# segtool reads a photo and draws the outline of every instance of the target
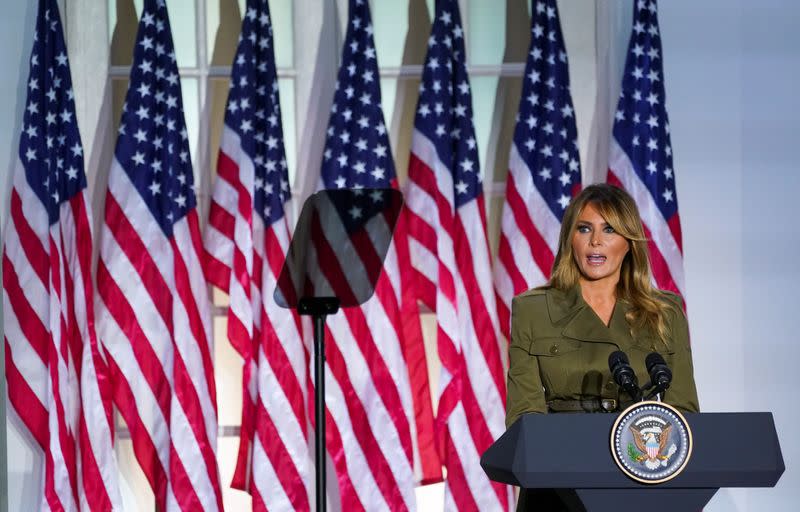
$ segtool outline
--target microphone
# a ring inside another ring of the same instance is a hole
[[[658,352],[652,352],[645,358],[645,365],[650,377],[650,385],[654,387],[648,396],[648,399],[664,391],[669,388],[673,376],[672,373],[663,357]]]
[[[635,401],[639,401],[641,397],[641,391],[638,385],[638,380],[635,373],[631,367],[627,355],[621,351],[615,351],[609,355],[608,362],[610,371],[616,383],[628,393]]]

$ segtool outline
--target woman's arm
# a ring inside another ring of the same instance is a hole
[[[547,411],[537,357],[530,354],[530,347],[532,340],[531,310],[526,311],[526,306],[531,303],[530,299],[523,297],[515,297],[512,301],[511,330],[511,337],[509,351],[509,367],[507,381],[506,428],[510,427],[522,414],[533,412],[546,413]]]
[[[688,323],[682,307],[682,300],[677,296],[671,296],[673,300],[677,302],[677,307],[672,317],[673,321],[670,327],[674,352],[671,356],[669,363],[673,373],[672,383],[664,396],[664,401],[685,412],[699,412],[699,405],[694,377],[691,348],[690,349]]]

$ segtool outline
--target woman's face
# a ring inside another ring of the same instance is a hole
[[[611,280],[615,284],[619,281],[622,263],[630,248],[629,242],[612,228],[600,214],[592,203],[588,203],[579,214],[575,230],[572,237],[573,256],[584,280],[591,281]]]

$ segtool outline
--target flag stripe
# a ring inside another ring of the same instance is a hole
[[[393,233],[396,241],[389,245],[372,297],[359,307],[328,317],[327,324],[334,336],[328,341],[342,353],[346,366],[333,374],[346,398],[359,400],[356,411],[351,404],[328,404],[335,425],[327,424],[328,430],[335,429],[341,433],[343,460],[334,464],[340,489],[338,493],[330,492],[343,508],[349,498],[345,490],[352,486],[358,494],[361,505],[367,510],[415,508],[413,486],[416,480],[437,481],[442,477],[434,447],[432,406],[427,392],[415,396],[411,390],[427,390],[428,384],[415,292],[412,288],[415,277],[405,239],[406,224],[401,210]],[[331,217],[320,219],[322,224],[335,230],[326,234],[337,248],[340,240],[345,242],[343,250],[332,256],[315,251],[310,259],[320,258],[315,264],[325,272],[313,286],[318,294],[338,293],[343,298],[360,296],[359,292],[368,292],[366,283],[377,275],[379,266],[372,252],[377,240],[387,236],[387,218],[373,217],[378,207],[370,202],[370,189],[397,188],[397,183],[388,134],[381,109],[381,94],[371,18],[368,2],[349,0],[347,30],[342,50],[337,89],[331,110],[320,177],[320,187],[330,189],[368,189],[361,196],[353,195],[347,205],[332,205],[348,227],[337,231]],[[386,462],[361,468],[360,456],[379,456]],[[377,492],[366,487],[368,476],[378,482]],[[335,277],[344,267],[348,272],[348,281]],[[335,447],[329,447],[329,456],[334,459],[338,455]],[[363,229],[368,236],[353,235]],[[356,218],[352,211],[364,213]]]
[[[493,304],[493,292],[489,295],[492,299],[488,300],[484,288],[479,281],[480,277],[476,274],[475,269],[489,268],[488,247],[482,244],[476,248],[471,242],[476,242],[476,233],[467,233],[467,226],[471,226],[473,232],[476,225],[485,234],[485,222],[481,215],[483,211],[482,201],[463,206],[453,224],[455,239],[461,242],[455,245],[456,260],[459,285],[464,287],[469,304],[468,312],[474,331],[473,340],[477,342],[482,358],[467,358],[468,363],[480,361],[485,363],[488,378],[494,381],[497,393],[496,403],[505,403],[505,380],[499,346],[496,336],[494,313],[487,306]]]
[[[661,41],[657,15],[657,1],[637,3],[634,8],[633,23],[622,80],[622,86],[615,117],[609,157],[608,182],[625,189],[635,200],[648,237],[652,275],[657,287],[685,295],[685,279],[683,267],[682,242],[671,144],[665,92]]]
[[[283,147],[276,72],[272,50],[272,31],[267,1],[248,0],[233,69],[210,212],[209,223],[205,238],[205,261],[208,280],[229,294],[228,319],[228,339],[243,359],[243,403],[239,451],[232,485],[253,494],[253,510],[310,510],[310,459],[307,442],[306,394],[308,355],[301,338],[302,327],[296,315],[279,309],[272,296],[288,244],[287,222],[284,213],[289,198],[288,175]]]
[[[379,302],[372,301],[367,307],[368,311],[348,307],[343,311],[351,331],[355,336],[355,341],[366,360],[373,384],[387,410],[400,436],[401,445],[409,462],[413,464],[413,458],[409,428],[409,424],[407,420],[397,386],[400,377],[398,368],[392,373],[387,366],[386,361],[401,361],[399,346],[394,343],[384,345],[384,350],[380,349],[372,333],[383,333],[381,337],[388,338],[398,331],[395,324],[386,325],[386,321],[391,322],[386,312],[384,301],[392,302],[393,293],[386,289],[389,284],[382,275],[376,285],[376,297]],[[336,255],[324,237],[315,237],[315,249],[319,258],[327,263],[320,268],[327,279],[334,282],[333,289],[343,291],[342,301],[356,302],[348,282],[344,280],[345,272],[339,265]],[[312,229],[321,232],[322,228],[317,222],[312,221]],[[353,265],[363,260],[349,262]],[[353,245],[358,246],[358,240]]]
[[[535,0],[532,4],[530,41],[513,139],[510,152],[498,250],[498,261],[494,273],[501,330],[506,339],[510,339],[511,303],[513,297],[529,289],[547,284],[550,277],[558,245],[562,217],[571,199],[581,188],[581,174],[575,118],[570,91],[569,69],[556,0]]]
[[[40,320],[36,309],[33,308],[20,284],[14,267],[8,258],[8,252],[5,252],[3,262],[3,283],[4,289],[22,334],[43,363],[47,364],[48,359],[46,342],[50,335],[47,329]],[[33,280],[25,279],[29,283]],[[38,311],[45,311],[40,308]]]
[[[346,320],[349,331],[353,333],[353,338],[365,360],[367,370],[374,386],[395,426],[400,436],[401,445],[409,462],[413,462],[411,450],[411,440],[408,434],[408,423],[405,417],[396,413],[403,411],[397,391],[383,356],[372,335],[373,332],[383,332],[389,335],[390,330],[372,330],[369,325],[375,318],[386,319],[383,308],[373,301],[368,312],[358,308],[347,308],[342,311]],[[314,237],[316,258],[327,263],[321,269],[324,276],[329,280],[334,280],[333,289],[352,292],[344,278],[344,270],[340,268],[335,253],[323,237]],[[340,383],[346,394],[355,390],[350,388],[350,377],[346,377],[347,367],[342,363],[340,377],[345,380]],[[371,447],[377,447],[371,432],[363,431],[359,437],[370,444],[370,448],[364,450],[371,453]],[[339,326],[336,339],[346,336],[343,324],[337,319],[332,324]],[[353,405],[364,421],[367,417],[366,412]],[[334,350],[338,353],[337,343],[327,346],[328,351]],[[357,420],[354,422],[360,427],[368,425]],[[355,302],[355,296],[348,299]],[[330,351],[325,356],[330,358]],[[346,359],[353,364],[354,360]],[[346,295],[342,300],[348,300]]]
[[[144,414],[155,410],[154,407],[147,407],[148,402],[155,402],[151,389],[146,385],[139,365],[129,364],[135,357],[130,347],[120,346],[118,351],[112,346],[108,346],[109,354],[108,365],[115,383],[114,390],[114,401],[125,422],[131,437],[134,452],[144,474],[154,491],[157,503],[165,503],[168,483],[167,461],[162,459],[155,443],[169,436],[161,426],[161,421],[156,427],[157,431],[151,433],[147,422],[150,418]],[[116,331],[108,322],[105,326],[106,333],[100,335],[105,339],[109,339],[108,335]],[[98,290],[101,285],[100,272],[101,266],[98,266]],[[117,339],[123,339],[124,333],[117,331]],[[118,358],[122,366],[117,365]],[[117,359],[115,352],[119,352]]]
[[[12,189],[10,201],[10,210],[11,218],[15,228],[21,250],[30,266],[35,272],[41,283],[48,283],[49,279],[49,258],[47,252],[39,242],[39,239],[27,221],[22,207],[22,203],[16,187]]]
[[[341,506],[340,510],[355,511],[359,512],[365,510],[360,494],[369,499],[369,490],[377,488],[363,455],[357,445],[351,444],[345,445],[338,427],[340,422],[345,428],[350,426],[345,418],[338,422],[333,412],[337,410],[326,406],[326,447],[334,466],[337,477],[338,493]],[[326,371],[326,403],[330,402],[328,394],[334,394],[331,388],[336,384],[329,381]],[[341,477],[349,474],[348,461],[354,461],[353,472],[353,478]],[[341,393],[337,393],[335,398],[341,398]],[[381,503],[382,507],[386,507],[385,503]],[[361,492],[357,492],[356,485]]]
[[[260,451],[270,460],[266,467],[275,468],[276,477],[280,484],[271,486],[270,502],[275,492],[280,488],[287,494],[292,510],[303,511],[310,510],[309,491],[300,473],[293,464],[283,464],[282,461],[290,460],[292,456],[288,451],[285,442],[273,442],[283,437],[282,432],[271,419],[281,412],[265,410],[263,403],[259,402],[259,412],[256,423],[258,434],[255,439],[256,447],[262,448],[255,451],[257,464]],[[280,384],[273,379],[272,384],[278,385],[274,388],[265,387],[265,389],[277,389]],[[293,442],[302,441],[304,439],[297,439]],[[261,375],[268,373],[262,370]],[[261,462],[265,461],[262,454]],[[290,411],[280,411],[285,413]]]
[[[92,392],[107,387],[106,367],[86,363],[97,352],[91,274],[92,237],[80,138],[76,124],[70,73],[58,7],[54,0],[39,0],[19,152],[14,168],[9,221],[5,234],[3,261],[3,298],[6,363],[9,404],[40,446],[44,460],[41,488],[43,510],[104,510],[121,507],[112,445],[113,431],[109,422],[110,405]]]
[[[162,242],[151,236],[147,236],[147,230],[143,233],[135,229],[129,221],[130,217],[125,212],[113,193],[109,193],[106,199],[106,209],[105,222],[110,232],[117,241],[117,245],[122,251],[133,266],[139,280],[149,296],[149,300],[153,305],[164,323],[164,327],[169,332],[173,331],[172,318],[172,298],[168,292],[169,287],[162,274],[162,270],[158,266],[152,255],[148,251],[148,244]],[[140,238],[140,234],[144,234],[144,238]]]
[[[149,385],[161,413],[165,418],[169,417],[170,401],[170,382],[164,366],[167,361],[162,360],[163,356],[159,356],[154,346],[148,343],[148,337],[141,326],[144,322],[135,320],[144,314],[140,306],[135,310],[125,298],[131,290],[125,290],[121,289],[104,261],[100,261],[98,265],[97,276],[98,286],[103,288],[101,293],[107,312],[114,321],[123,336],[131,342],[131,350],[145,380]],[[115,263],[121,262],[122,258],[116,258]],[[138,301],[139,306],[145,301]]]
[[[616,141],[612,139],[610,156],[611,162],[607,179],[609,183],[622,187],[633,197],[639,209],[643,224],[649,232],[648,236],[652,270],[659,286],[665,289],[671,289],[681,295],[685,295],[684,284],[684,275],[682,263],[682,252],[673,230],[665,219],[661,216],[649,190],[640,180],[633,169],[633,164]],[[675,230],[680,235],[679,225]]]
[[[447,470],[445,504],[446,510],[509,510],[512,504],[511,491],[508,486],[492,486],[479,464],[479,456],[503,431],[503,406],[505,398],[503,343],[498,336],[498,321],[486,228],[485,208],[472,115],[472,101],[464,57],[464,43],[457,0],[437,0],[428,46],[412,137],[407,204],[410,211],[409,228],[412,263],[417,271],[420,284],[420,296],[437,314],[437,346],[441,362],[440,393],[436,422],[440,454]]]
[[[260,435],[254,439],[253,452],[253,464],[262,469],[256,473],[254,480],[254,486],[252,490],[253,498],[253,510],[294,510],[300,512],[309,510],[308,497],[301,494],[294,495],[292,487],[286,488],[286,475],[282,479],[280,473],[276,474],[275,468],[282,468],[276,464],[278,458],[272,458],[265,450]],[[279,450],[278,443],[269,443]],[[300,481],[296,481],[296,484],[302,485]]]
[[[550,244],[539,231],[532,218],[540,219],[546,215],[531,213],[526,206],[530,201],[532,193],[527,194],[528,202],[519,194],[515,185],[513,174],[509,174],[506,198],[508,209],[511,213],[518,232],[527,242],[533,260],[539,269],[543,269],[548,276],[552,268],[557,247],[551,248]],[[551,236],[561,230],[559,225],[555,222],[554,225],[545,228]]]
[[[39,445],[43,447],[47,444],[48,431],[47,426],[47,411],[38,395],[28,384],[30,382],[20,370],[15,362],[8,336],[5,337],[5,353],[8,393],[9,400],[16,411],[26,410],[25,415],[20,417]],[[4,324],[7,331],[10,323],[7,315]]]
[[[279,387],[272,391],[285,396],[300,433],[304,436],[307,432],[305,421],[306,416],[303,384],[298,379],[298,374],[302,374],[302,370],[298,372],[297,362],[290,361],[287,351],[289,347],[295,354],[302,353],[302,346],[298,343],[292,348],[292,336],[298,337],[299,332],[294,330],[295,325],[273,325],[272,320],[265,314],[261,324],[265,326],[266,333],[264,337],[263,349],[266,357],[265,363],[270,367],[270,372],[274,377]],[[281,322],[280,318],[274,320]],[[289,323],[284,320],[283,323]]]

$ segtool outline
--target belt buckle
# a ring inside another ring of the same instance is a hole
[[[613,399],[602,399],[601,402],[601,408],[606,412],[613,412],[617,410],[617,400]]]

